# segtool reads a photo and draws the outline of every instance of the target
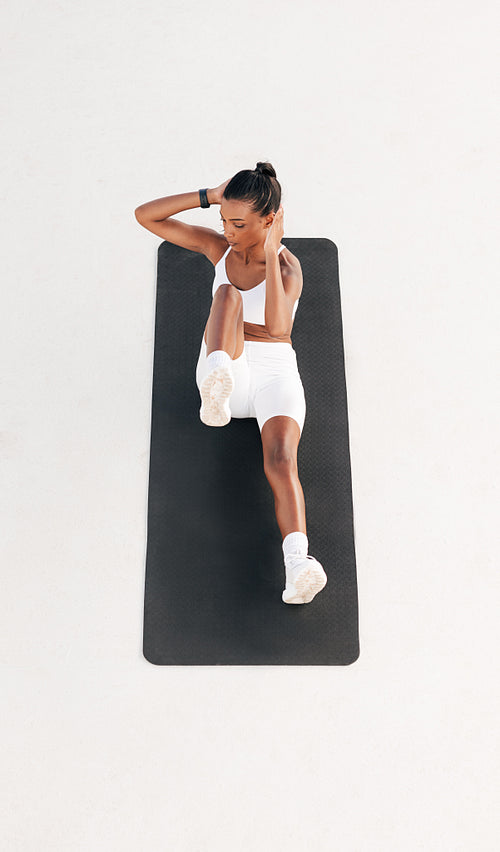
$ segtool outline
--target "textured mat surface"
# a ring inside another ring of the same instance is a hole
[[[319,560],[329,577],[326,587],[307,605],[285,605],[281,599],[285,576],[280,531],[276,521],[273,493],[264,473],[260,434],[256,419],[233,419],[226,427],[208,427],[199,420],[200,397],[194,376],[201,340],[210,309],[214,267],[204,256],[164,241],[159,247],[152,405],[143,652],[147,660],[158,665],[347,665],[358,659],[358,612],[347,408],[337,250],[333,242],[323,238],[285,238],[281,241],[300,259],[305,282],[291,335],[306,396],[306,417],[298,452],[298,470],[305,497],[309,552]]]

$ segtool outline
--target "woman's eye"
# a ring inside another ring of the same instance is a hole
[[[243,225],[237,226],[239,225],[237,225],[234,227],[238,228],[242,228],[245,226]],[[221,225],[224,226],[225,220],[221,219]]]

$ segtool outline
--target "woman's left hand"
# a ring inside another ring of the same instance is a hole
[[[284,212],[283,207],[281,204],[275,215],[273,221],[268,231],[264,246],[264,252],[277,252],[279,248],[281,240],[284,234],[284,228],[283,224],[284,218]]]

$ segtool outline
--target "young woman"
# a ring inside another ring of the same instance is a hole
[[[302,274],[299,260],[280,242],[284,232],[280,185],[271,163],[258,162],[255,170],[242,170],[218,187],[164,197],[140,205],[134,212],[140,224],[163,239],[206,256],[215,267],[211,308],[201,344],[196,371],[196,380],[201,398],[200,418],[204,424],[217,427],[226,425],[233,418],[257,418],[263,447],[264,471],[274,494],[276,517],[283,539],[286,585],[282,595],[283,602],[293,604],[308,603],[325,586],[327,578],[322,566],[308,551],[304,497],[297,470],[297,451],[305,418],[305,396],[290,335],[302,288]],[[219,204],[224,234],[202,226],[190,225],[170,217],[182,211]]]

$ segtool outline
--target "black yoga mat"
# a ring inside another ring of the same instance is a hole
[[[298,470],[305,497],[309,552],[319,560],[328,575],[328,584],[309,604],[287,605],[280,599],[285,582],[281,534],[276,520],[273,493],[264,473],[262,445],[256,418],[233,419],[224,427],[209,427],[199,420],[200,397],[194,376],[201,340],[210,309],[214,267],[206,257],[165,241],[159,246],[151,430],[143,653],[149,662],[161,665],[347,665],[359,656],[357,594],[348,423],[337,249],[333,242],[324,238],[285,238],[281,241],[301,260],[304,284],[291,335],[306,396],[306,418],[298,450]]]

